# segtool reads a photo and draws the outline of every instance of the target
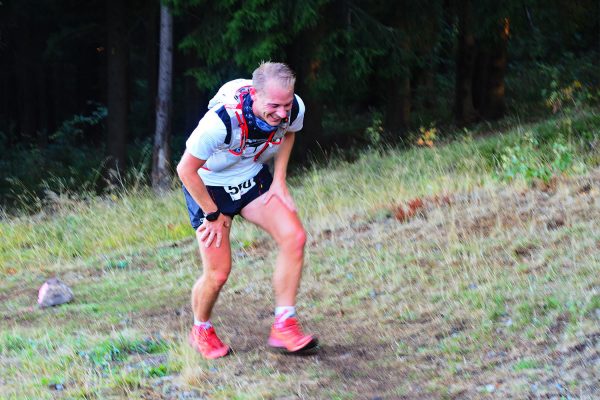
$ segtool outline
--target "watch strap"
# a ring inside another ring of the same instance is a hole
[[[217,211],[207,214],[205,214],[205,218],[209,221],[211,222],[216,221],[221,213],[220,210],[217,209]]]

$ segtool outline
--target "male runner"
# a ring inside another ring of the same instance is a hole
[[[192,305],[194,316],[194,325],[189,335],[190,345],[209,360],[227,355],[231,350],[217,336],[210,320],[212,309],[231,270],[231,253],[229,235],[233,218],[238,214],[266,231],[279,246],[273,278],[276,307],[275,318],[268,341],[269,346],[285,352],[299,352],[317,346],[317,339],[302,332],[296,316],[295,304],[302,271],[306,234],[296,212],[295,205],[286,185],[286,171],[296,132],[303,127],[304,103],[294,92],[295,76],[285,63],[263,63],[253,72],[252,81],[236,80],[224,85],[209,105],[210,108],[186,142],[186,150],[177,168],[178,175],[182,181],[191,223],[196,232],[202,260],[203,273],[192,288]],[[273,176],[265,164],[274,157]]]

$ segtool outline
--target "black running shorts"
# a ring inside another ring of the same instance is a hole
[[[272,181],[272,177],[267,166],[264,164],[262,170],[253,178],[236,186],[207,186],[208,192],[222,214],[228,215],[232,218],[236,215],[240,214],[241,210],[251,202],[269,190]],[[196,230],[201,226],[204,221],[204,212],[192,197],[184,185],[183,190],[192,227]]]

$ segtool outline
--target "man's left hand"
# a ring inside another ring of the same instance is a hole
[[[263,199],[263,204],[267,204],[274,196],[278,197],[282,202],[290,211],[295,212],[297,211],[296,206],[293,199],[288,190],[286,183],[284,182],[273,181],[269,190],[265,195]]]

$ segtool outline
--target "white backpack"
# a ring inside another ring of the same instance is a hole
[[[244,79],[237,79],[226,83],[222,86],[220,88],[213,98],[208,102],[208,109],[210,109],[223,105],[230,107],[237,107],[240,103],[242,94],[248,93],[250,88],[252,85],[252,80]]]

